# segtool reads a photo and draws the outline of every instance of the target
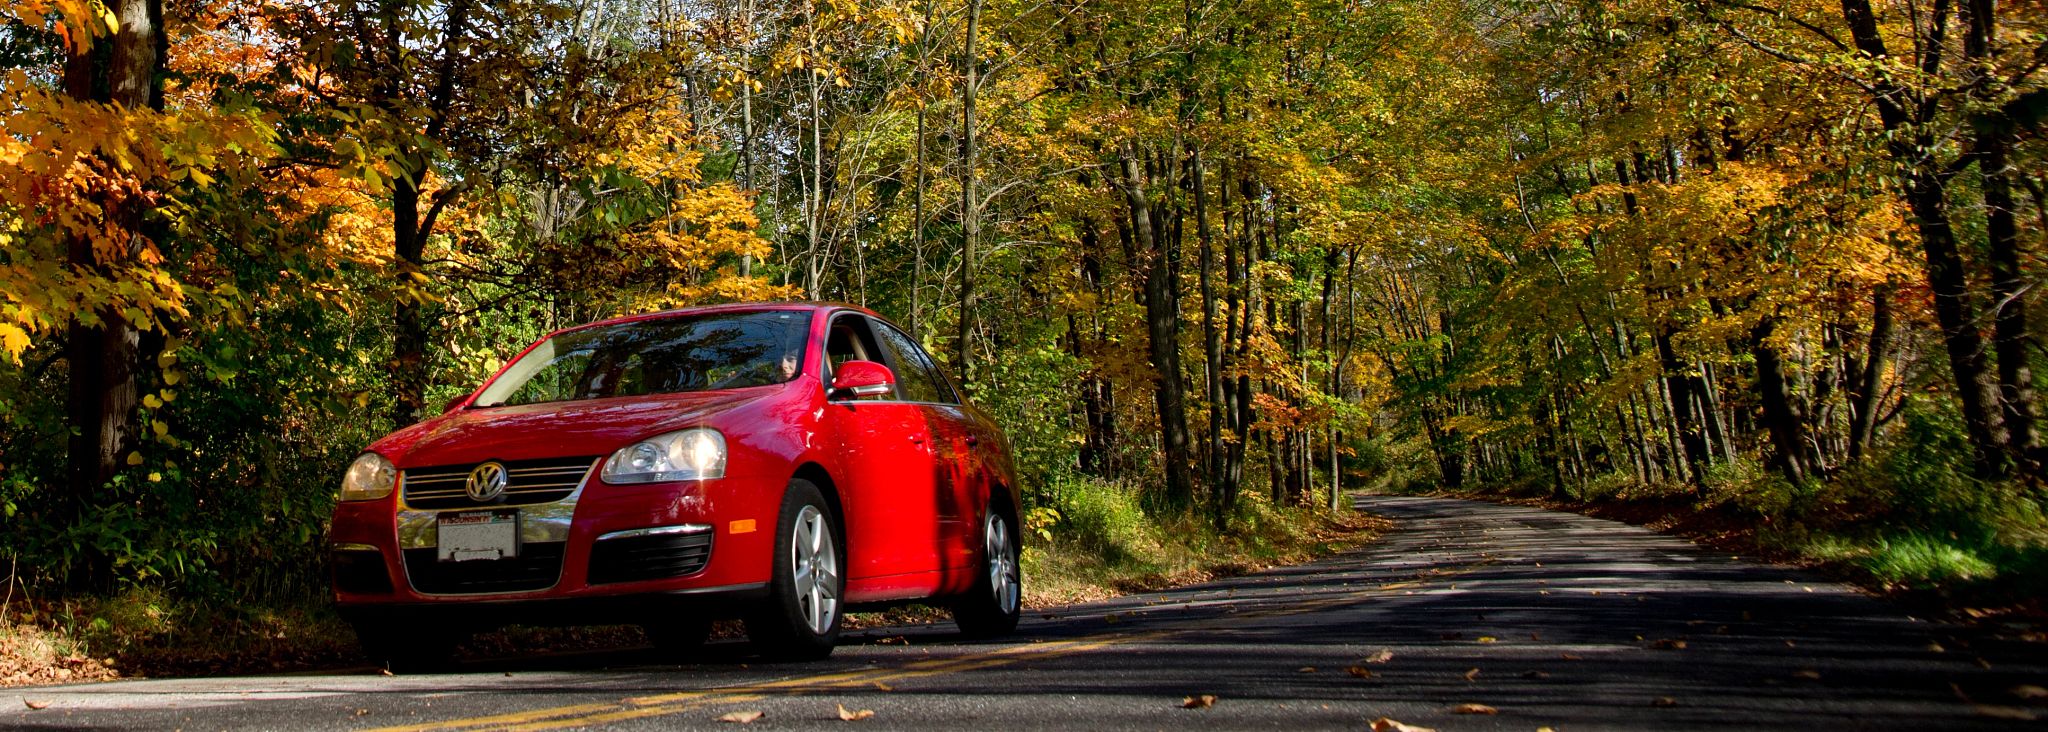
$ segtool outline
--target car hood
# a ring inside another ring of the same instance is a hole
[[[436,417],[387,436],[371,447],[404,468],[479,462],[486,460],[519,460],[606,455],[635,440],[666,432],[702,425],[715,415],[770,396],[780,387],[759,387],[739,390],[626,397],[503,407],[463,409]]]

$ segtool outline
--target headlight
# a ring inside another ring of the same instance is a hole
[[[340,496],[342,501],[362,501],[380,499],[392,494],[398,471],[389,460],[376,453],[365,453],[355,460],[344,475]]]
[[[724,438],[715,429],[699,428],[659,435],[630,445],[617,451],[606,460],[600,476],[604,482],[616,484],[632,484],[722,478],[725,472],[727,452]]]

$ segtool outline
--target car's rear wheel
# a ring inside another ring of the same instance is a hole
[[[781,660],[813,660],[828,657],[837,643],[841,621],[841,599],[844,588],[844,547],[838,537],[835,517],[818,488],[807,480],[793,480],[785,494],[778,521],[769,600],[745,620],[748,635],[762,655]]]
[[[952,612],[956,624],[964,635],[972,637],[988,637],[1009,634],[1018,626],[1021,609],[1021,573],[1019,568],[1020,550],[1013,522],[1001,512],[991,510],[984,521],[984,542],[983,561],[974,588],[953,603]]]
[[[429,673],[449,670],[453,664],[453,652],[462,635],[448,628],[428,627],[385,621],[359,621],[353,624],[361,649],[374,663],[394,673]]]

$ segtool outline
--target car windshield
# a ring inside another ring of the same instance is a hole
[[[577,330],[556,335],[530,350],[485,389],[474,404],[479,408],[653,394],[688,392],[760,386],[788,381],[800,371],[811,314],[806,311],[764,311],[759,312],[659,318]]]

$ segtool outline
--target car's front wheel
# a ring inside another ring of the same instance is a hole
[[[835,518],[821,491],[806,479],[792,480],[782,505],[777,529],[769,600],[746,620],[747,633],[764,656],[784,660],[813,660],[828,657],[837,643],[841,621],[841,599],[844,588],[843,545],[837,535]]]
[[[963,634],[972,637],[990,637],[1011,633],[1018,625],[1021,609],[1020,549],[1013,523],[1000,512],[991,510],[984,521],[984,546],[982,566],[973,589],[953,603],[952,611],[956,624]]]

